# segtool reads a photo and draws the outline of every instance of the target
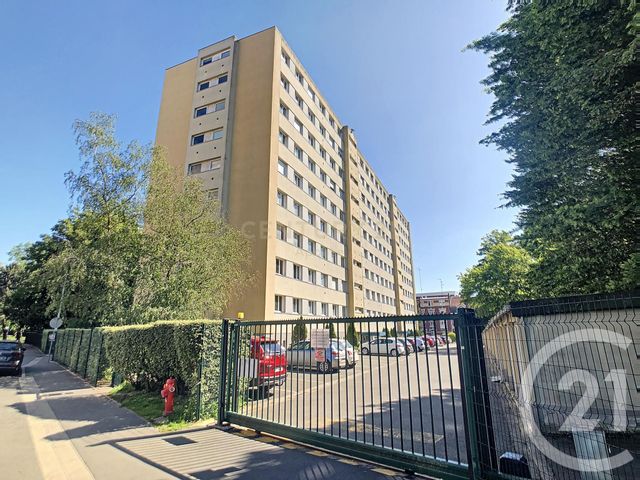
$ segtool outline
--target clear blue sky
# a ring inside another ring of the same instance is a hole
[[[458,289],[457,274],[475,262],[480,236],[494,228],[511,228],[514,211],[497,208],[511,173],[502,153],[477,143],[490,130],[483,125],[491,100],[478,82],[487,75],[487,60],[482,54],[461,50],[471,41],[495,29],[506,17],[505,0],[456,2],[423,0],[401,1],[183,1],[30,1],[4,0],[0,5],[0,261],[7,262],[6,252],[17,243],[34,241],[67,213],[69,197],[62,180],[65,171],[79,167],[79,160],[71,130],[72,121],[97,110],[117,114],[120,139],[154,140],[164,69],[194,56],[198,48],[235,34],[239,38],[277,24],[342,121],[354,128],[361,148],[389,190],[397,195],[399,204],[411,222],[417,288],[426,291],[444,289]]]

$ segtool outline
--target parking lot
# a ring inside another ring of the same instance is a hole
[[[257,395],[247,390],[240,393],[242,400],[239,404],[238,413],[265,420],[365,443],[447,460],[457,463],[467,463],[464,433],[464,425],[456,344],[446,346],[405,356],[360,355],[354,368],[340,369],[327,375],[299,367],[290,367],[285,384],[271,389],[268,395]]]

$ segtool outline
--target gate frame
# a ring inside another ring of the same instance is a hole
[[[475,399],[478,394],[482,395],[481,385],[487,382],[481,339],[478,346],[478,336],[487,321],[477,318],[472,309],[460,309],[454,314],[420,315],[404,316],[413,318],[424,317],[423,321],[453,320],[457,346],[457,356],[460,375],[460,387],[468,465],[460,464],[442,459],[436,459],[376,445],[371,445],[277,423],[236,413],[238,403],[237,364],[239,329],[242,325],[257,325],[268,322],[223,319],[222,351],[220,365],[220,378],[218,426],[227,422],[294,441],[406,471],[424,474],[448,480],[477,479],[484,478],[482,461],[492,461],[479,447],[479,440],[482,436],[495,451],[492,428],[484,428],[484,424],[480,424],[476,414]],[[355,317],[351,318],[324,318],[319,321],[361,322],[367,318],[375,318],[377,322],[385,321],[385,317]],[[470,356],[474,351],[483,357],[476,369]],[[489,403],[483,401],[486,418],[491,421]],[[279,323],[295,324],[300,320],[275,320]],[[467,334],[470,328],[474,329],[474,335]],[[304,319],[305,324],[315,319]],[[390,318],[404,318],[401,316],[394,316]]]

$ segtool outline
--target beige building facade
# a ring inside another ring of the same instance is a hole
[[[410,229],[409,222],[399,209],[395,196],[388,192],[359,149],[353,131],[340,121],[278,30],[274,27],[241,39],[229,38],[199,50],[196,57],[166,70],[155,144],[164,146],[168,160],[175,167],[202,180],[204,188],[218,201],[228,221],[242,230],[251,243],[254,283],[228,306],[227,314],[232,317],[242,310],[246,319],[288,319],[302,317],[340,317],[414,314],[416,310]]]

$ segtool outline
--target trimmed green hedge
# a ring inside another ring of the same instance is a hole
[[[66,329],[58,330],[53,359],[95,384],[104,377],[106,371],[118,374],[137,388],[157,392],[169,376],[176,376],[179,393],[188,396],[188,408],[195,418],[215,416],[217,412],[217,399],[219,384],[219,365],[222,329],[220,321],[198,320],[194,321],[160,321],[148,324],[88,329]],[[49,329],[43,332],[42,350],[46,352]]]

